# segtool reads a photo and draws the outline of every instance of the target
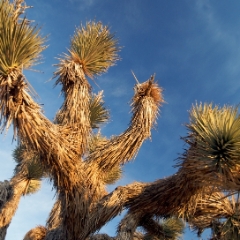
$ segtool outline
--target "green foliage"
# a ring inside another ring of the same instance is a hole
[[[183,232],[184,227],[184,223],[183,223],[182,219],[177,218],[173,217],[169,218],[168,218],[164,220],[163,220],[162,224],[164,231],[164,235],[169,238],[175,239],[179,237]]]
[[[28,160],[22,167],[25,173],[25,177],[28,181],[28,185],[26,189],[24,194],[32,194],[36,192],[40,189],[41,185],[41,181],[42,179],[46,174],[43,169],[39,162],[36,158],[34,159]]]
[[[21,143],[20,145],[16,146],[16,148],[14,149],[12,154],[13,158],[17,164],[20,164],[24,159],[24,153],[26,149]]]
[[[176,239],[183,233],[184,225],[183,221],[181,219],[173,217],[169,218],[166,218],[168,219],[162,221],[162,225],[164,230],[164,234],[166,238],[172,239]]]
[[[153,229],[156,228],[156,225],[147,223],[148,224],[147,229],[148,230],[146,234],[144,236],[144,240],[173,240],[180,239],[181,235],[183,234],[184,228],[185,227],[184,224],[183,220],[175,217],[169,217],[169,218],[158,220],[159,228],[157,233],[156,230]],[[152,233],[156,232],[155,233],[155,234]]]
[[[15,11],[12,5],[9,1],[5,0],[1,0],[0,3],[0,74],[6,76],[14,69],[18,68],[21,69],[25,69],[29,68],[38,62],[40,57],[40,54],[44,48],[45,50],[44,43],[45,39],[40,36],[40,30],[35,27],[30,25],[28,20],[25,18],[21,21],[16,21],[15,17]]]
[[[114,65],[118,58],[117,52],[120,50],[117,46],[117,41],[112,33],[111,35],[107,26],[103,26],[101,22],[88,22],[85,27],[81,26],[80,28],[76,29],[74,36],[72,37],[70,50],[69,51],[74,61],[79,63],[82,67],[86,75],[92,78],[94,75],[98,75],[102,73],[107,71],[110,66]]]
[[[102,99],[102,92],[100,92],[100,93],[92,95],[91,99],[90,100],[90,120],[91,126],[94,130],[94,128],[99,128],[101,124],[109,120],[109,111],[105,108],[104,103],[104,102]]]
[[[122,170],[121,166],[116,166],[112,168],[111,171],[104,173],[104,181],[105,183],[111,185],[109,184],[113,184],[119,180],[122,176]]]
[[[32,179],[33,180],[30,180],[26,189],[24,193],[24,195],[34,194],[35,193],[40,190],[41,186],[41,182],[40,180],[36,180]]]
[[[216,167],[219,172],[223,173],[229,169],[235,168],[240,166],[239,162],[240,154],[240,119],[238,113],[237,108],[229,107],[225,106],[222,108],[214,107],[210,104],[200,104],[193,107],[190,113],[190,124],[187,126],[190,131],[189,138],[188,136],[187,141],[195,152],[195,159],[198,159],[200,161],[205,161],[207,165],[211,166]]]
[[[26,165],[27,173],[28,180],[29,179],[38,180],[38,179],[40,180],[44,175],[44,171],[38,160],[36,158],[34,159],[28,160],[25,165]]]
[[[21,174],[22,178],[28,181],[28,184],[24,194],[31,194],[36,192],[40,189],[41,185],[41,179],[47,175],[40,163],[40,156],[36,152],[28,150],[24,145],[19,145],[14,149],[13,153],[13,157],[17,164],[15,168],[14,173],[15,176],[19,174]]]

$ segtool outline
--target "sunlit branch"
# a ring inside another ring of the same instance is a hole
[[[58,79],[56,82],[56,84],[62,83],[62,91],[65,97],[64,102],[60,110],[57,114],[55,121],[62,126],[66,126],[72,130],[69,133],[68,138],[77,139],[79,147],[78,148],[78,154],[82,155],[86,152],[88,144],[91,131],[90,120],[90,112],[89,108],[90,102],[90,86],[86,78],[82,68],[79,64],[74,62],[70,57],[71,56],[66,56],[66,59],[61,59],[58,66],[59,68],[55,75]]]
[[[114,137],[108,142],[102,145],[90,154],[87,161],[88,161],[89,165],[97,164],[100,170],[104,172],[107,172],[117,165],[123,164],[129,161],[135,157],[144,140],[151,136],[151,130],[156,120],[158,114],[159,108],[163,102],[162,93],[162,89],[154,83],[154,77],[151,77],[149,80],[141,84],[135,86],[135,94],[133,98],[132,107],[133,116],[129,128],[125,132],[118,136]]]

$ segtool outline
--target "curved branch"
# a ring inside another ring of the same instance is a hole
[[[88,225],[85,226],[84,230],[81,234],[81,238],[79,239],[85,239],[92,233],[97,231],[109,221],[120,213],[121,213],[124,207],[124,206],[131,198],[136,197],[141,193],[146,185],[147,184],[139,183],[134,183],[124,187],[120,187],[116,188],[113,192],[109,194],[104,197],[93,207],[89,216],[89,221]]]
[[[129,128],[123,133],[119,136],[113,138],[108,142],[99,147],[93,152],[92,152],[88,158],[89,165],[93,164],[97,164],[100,170],[104,172],[107,172],[117,165],[123,164],[129,161],[134,158],[142,144],[144,140],[150,137],[151,133],[151,129],[154,124],[158,114],[159,108],[163,101],[162,94],[162,89],[153,83],[155,77],[151,77],[149,80],[141,84],[137,84],[135,88],[135,93],[132,104],[133,110],[132,108],[133,116]]]
[[[181,217],[185,217],[189,208],[194,209],[198,203],[202,198],[205,187],[210,184],[212,179],[215,179],[215,183],[217,181],[215,172],[213,172],[203,166],[199,166],[199,164],[189,167],[191,160],[187,159],[177,173],[167,178],[158,180],[149,184],[143,184],[139,183],[131,184],[125,187],[116,188],[113,192],[105,197],[93,208],[91,217],[92,221],[91,227],[87,230],[89,234],[99,229],[107,222],[121,212],[123,208],[127,208],[132,214],[136,214],[164,216],[175,215]]]
[[[135,214],[127,213],[123,219],[121,221],[118,227],[117,235],[116,240],[134,239],[134,235],[136,232],[136,228],[138,227],[140,219],[141,219],[142,215],[141,213],[139,214]]]

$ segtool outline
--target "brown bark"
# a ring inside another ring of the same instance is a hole
[[[20,174],[12,178],[10,182],[5,181],[4,184],[6,187],[5,189],[1,188],[1,192],[6,192],[5,198],[1,198],[0,215],[0,240],[4,240],[10,223],[18,207],[20,199],[25,190],[27,186],[27,181],[21,179],[21,174]],[[4,187],[3,185],[2,183],[2,187]]]
[[[90,86],[84,74],[82,67],[69,58],[69,59],[62,59],[59,65],[59,70],[54,74],[60,78],[56,81],[56,85],[60,83],[62,84],[62,91],[65,96],[64,101],[60,110],[57,114],[56,119],[57,123],[70,129],[68,134],[68,138],[72,141],[76,141],[78,146],[77,155],[81,156],[86,153],[89,139],[91,131],[90,120],[90,113],[89,109],[90,97]]]
[[[145,138],[150,136],[150,130],[156,118],[158,109],[158,105],[161,101],[155,98],[161,92],[157,86],[153,84],[153,78],[137,88],[133,103],[134,107],[132,124],[125,133],[123,138],[121,136],[113,141],[117,144],[107,148],[106,161],[96,156],[92,163],[91,161],[83,162],[78,158],[85,149],[82,138],[78,141],[75,139],[76,135],[72,127],[78,121],[77,112],[73,113],[69,110],[68,115],[63,117],[63,122],[66,121],[71,125],[60,127],[53,124],[43,116],[39,107],[31,98],[27,92],[27,87],[24,81],[24,76],[19,72],[13,72],[10,78],[13,84],[9,86],[10,90],[7,98],[9,103],[6,107],[5,116],[7,125],[12,121],[19,137],[30,146],[46,158],[41,158],[41,162],[45,168],[49,170],[53,178],[54,184],[58,191],[58,196],[61,203],[61,213],[59,217],[63,219],[62,230],[62,238],[71,239],[84,239],[91,233],[87,230],[96,223],[91,218],[93,208],[102,197],[106,194],[104,181],[100,177],[103,171],[107,171],[122,161],[130,160],[136,153]],[[97,150],[99,155],[104,156],[104,149]],[[84,88],[83,95],[87,94],[89,88]],[[128,147],[122,147],[127,141]],[[78,144],[83,144],[80,151]],[[87,132],[89,127],[83,127]],[[80,130],[80,135],[84,138],[83,134]],[[115,154],[117,158],[110,158]],[[78,96],[80,99],[87,96]],[[113,159],[118,160],[114,163]],[[80,129],[83,123],[80,123]],[[63,108],[69,104],[65,104]],[[63,112],[67,112],[66,108]],[[88,120],[86,120],[87,125],[88,126]],[[117,142],[121,139],[120,143]]]
[[[143,142],[145,140],[151,136],[151,130],[156,120],[158,114],[159,108],[163,102],[162,89],[152,82],[154,82],[154,77],[151,77],[149,80],[141,84],[138,84],[135,88],[135,94],[133,98],[132,105],[133,109],[132,110],[133,114],[131,122],[129,128],[123,133],[113,138],[105,144],[102,145],[92,152],[88,158],[88,163],[91,167],[92,164],[97,164],[98,168],[103,172],[109,172],[113,167],[118,166],[125,163],[129,161],[135,157]]]

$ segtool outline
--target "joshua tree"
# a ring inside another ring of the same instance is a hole
[[[206,104],[193,106],[190,112],[190,122],[187,126],[189,133],[184,139],[188,147],[179,159],[178,170],[173,176],[150,183],[135,183],[119,187],[109,193],[106,189],[106,185],[113,182],[121,176],[121,167],[135,157],[144,140],[151,136],[151,129],[154,125],[163,102],[162,89],[155,82],[154,75],[142,83],[137,82],[134,88],[134,95],[132,101],[132,118],[128,128],[120,135],[107,139],[92,131],[109,117],[101,102],[101,94],[94,96],[88,79],[105,72],[118,60],[118,43],[107,27],[98,22],[89,22],[84,26],[79,27],[72,38],[68,52],[61,57],[55,73],[56,83],[61,85],[64,101],[53,122],[47,119],[40,106],[32,97],[34,93],[23,72],[38,62],[41,53],[45,48],[44,44],[45,38],[40,36],[40,30],[22,15],[27,7],[23,0],[0,0],[0,122],[1,130],[7,130],[12,124],[14,131],[14,138],[18,139],[19,145],[15,152],[15,157],[19,164],[11,181],[1,184],[0,226],[3,240],[21,195],[28,193],[32,185],[38,186],[42,177],[50,178],[56,191],[57,198],[46,225],[34,228],[26,234],[25,240],[42,239],[48,240],[67,239],[71,240],[100,239],[177,239],[182,232],[183,224],[181,217],[200,232],[210,226],[213,230],[213,237],[221,239],[231,236],[238,236],[238,200],[230,200],[227,196],[234,196],[239,191],[240,119],[236,109],[228,106],[221,108]],[[116,237],[110,237],[105,234],[95,234],[99,229],[124,209],[128,211],[119,224]],[[227,224],[222,223],[227,217]]]
[[[13,153],[13,157],[17,164],[14,171],[14,175],[10,181],[4,181],[1,185],[0,189],[1,195],[1,208],[0,239],[4,239],[7,229],[18,206],[21,196],[26,194],[30,194],[34,193],[40,189],[41,183],[41,179],[45,177],[49,177],[47,170],[43,169],[42,165],[40,163],[40,158],[39,154],[35,151],[29,149],[22,143],[18,146],[17,146]],[[102,93],[101,91],[99,94],[92,95],[90,99],[90,123],[93,130],[99,128],[99,124],[108,120],[109,114],[105,107],[103,106]],[[100,135],[100,133],[92,135],[90,140],[89,147],[89,151],[93,151],[97,146],[105,141],[105,138]],[[116,171],[112,171],[106,179],[106,182],[109,184],[113,183],[121,177],[121,169],[117,167]],[[57,114],[56,121],[60,121]]]

